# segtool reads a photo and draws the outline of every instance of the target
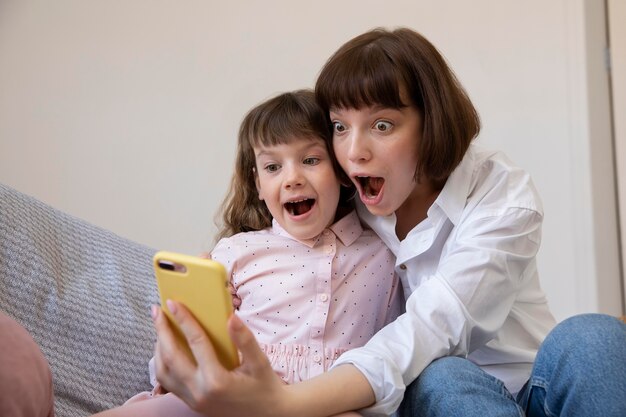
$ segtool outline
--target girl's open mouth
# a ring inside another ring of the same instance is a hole
[[[362,195],[369,199],[373,199],[377,197],[381,190],[384,184],[384,178],[380,177],[360,177],[356,177],[360,185],[362,191]]]
[[[284,204],[284,208],[293,216],[298,216],[309,212],[315,203],[315,199],[305,199],[301,200],[288,202]]]

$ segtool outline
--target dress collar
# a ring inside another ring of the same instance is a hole
[[[327,231],[334,233],[345,246],[349,246],[359,238],[363,231],[359,218],[357,215],[355,210],[351,210],[349,213],[327,228],[319,235],[313,238],[304,240],[297,239],[290,235],[274,218],[272,221],[272,230],[275,234],[286,237],[299,242],[311,248],[315,247],[321,239],[319,238]]]

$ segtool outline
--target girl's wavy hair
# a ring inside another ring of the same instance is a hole
[[[378,105],[397,109],[411,105],[416,106],[422,117],[422,134],[418,149],[418,162],[414,176],[417,181],[423,176],[439,187],[443,185],[451,173],[461,161],[470,143],[480,132],[480,119],[466,92],[442,56],[428,40],[413,30],[401,28],[392,31],[377,28],[356,37],[344,44],[331,56],[322,69],[315,86],[316,97],[326,114],[332,109],[356,109]],[[401,99],[404,95],[410,102],[406,103]]]
[[[297,139],[322,140],[332,160],[335,172],[342,184],[351,184],[336,161],[332,147],[332,130],[326,114],[317,103],[312,90],[304,89],[278,95],[263,102],[249,111],[240,125],[234,173],[230,184],[230,188],[220,208],[216,222],[219,229],[216,240],[242,232],[261,230],[272,225],[272,217],[265,203],[259,199],[255,181],[256,177],[255,169],[256,161],[253,147],[258,145],[269,146],[288,143]],[[354,191],[352,187],[341,187],[340,206],[350,204],[349,200]]]

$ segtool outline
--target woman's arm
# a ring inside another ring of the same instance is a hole
[[[184,306],[168,300],[168,305],[189,343],[196,362],[190,360],[174,337],[169,323],[159,307],[153,307],[153,317],[157,335],[155,359],[157,378],[166,389],[176,394],[193,409],[203,414],[214,416],[232,416],[253,415],[261,417],[268,416],[284,416],[321,417],[372,405],[375,400],[373,391],[363,374],[351,365],[343,365],[308,381],[286,386],[275,373],[251,333],[235,315],[231,317],[228,327],[231,338],[241,353],[242,363],[239,368],[229,371],[222,367],[208,338],[197,322]]]

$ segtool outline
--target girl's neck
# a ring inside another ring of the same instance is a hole
[[[396,211],[396,234],[401,242],[411,230],[427,217],[427,212],[438,196],[441,190],[441,187],[435,187],[431,182],[426,183],[420,183],[416,185],[414,190],[400,207]]]

